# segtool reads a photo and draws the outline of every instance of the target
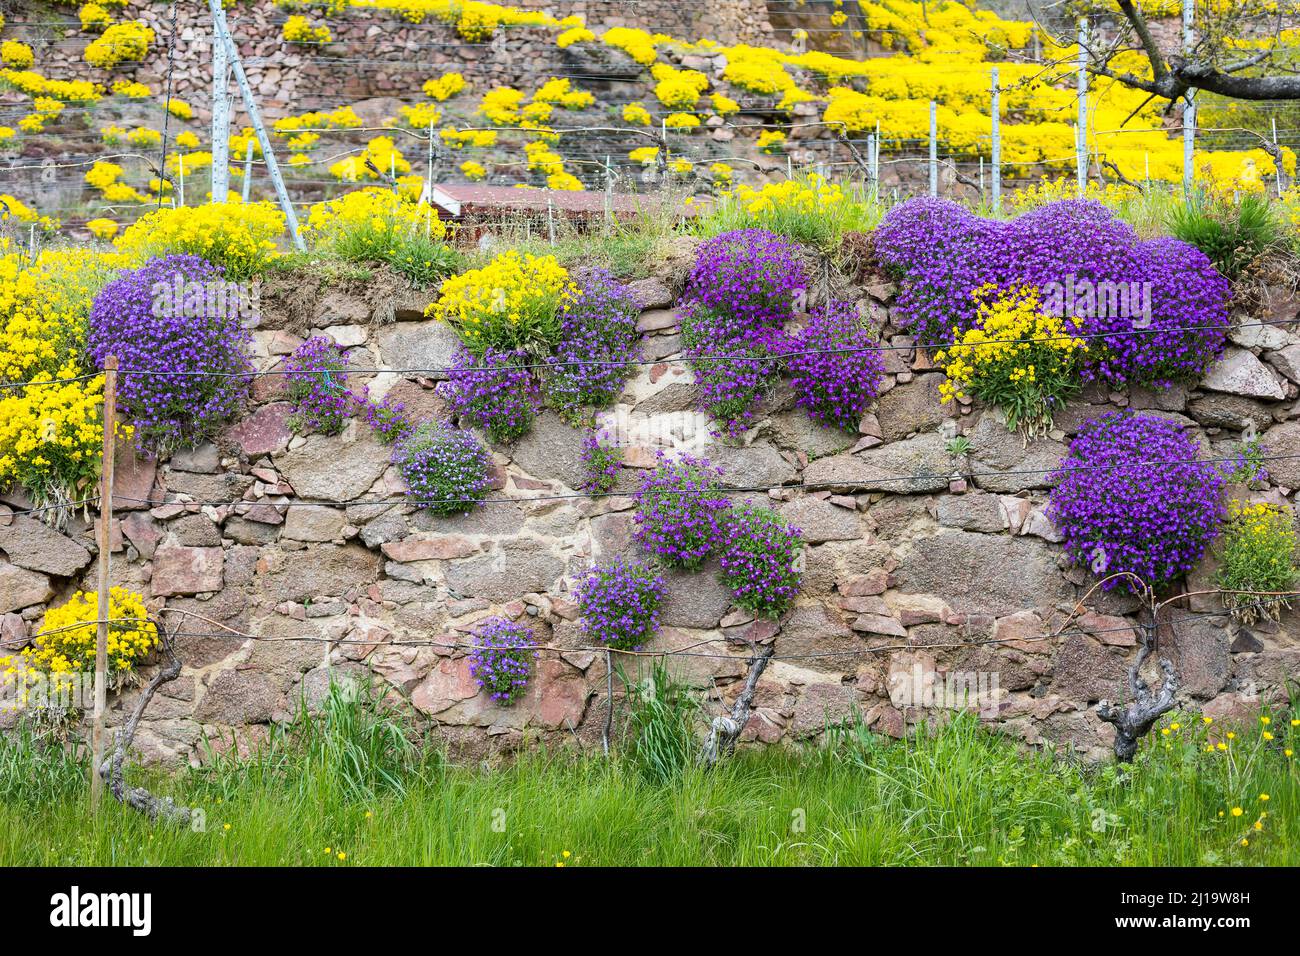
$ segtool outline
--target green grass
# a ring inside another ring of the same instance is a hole
[[[855,727],[835,732],[823,746],[743,751],[708,773],[684,758],[680,729],[693,711],[662,686],[639,702],[611,760],[593,753],[533,751],[495,768],[450,765],[439,752],[409,739],[397,717],[336,692],[318,718],[303,717],[251,759],[217,758],[202,770],[143,779],[204,813],[203,833],[154,823],[108,799],[98,819],[88,815],[84,765],[75,752],[43,748],[27,733],[0,742],[0,865],[603,865],[753,865],[866,864],[1111,865],[1296,864],[1300,857],[1300,793],[1295,765],[1280,749],[1300,733],[1281,715],[1271,725],[1278,739],[1266,744],[1259,730],[1242,731],[1225,752],[1208,753],[1200,720],[1185,722],[1168,735],[1154,734],[1132,766],[1091,768],[1023,749],[962,716],[904,742],[885,741]],[[1252,829],[1261,808],[1267,811],[1261,832]]]

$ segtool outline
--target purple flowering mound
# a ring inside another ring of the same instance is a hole
[[[813,421],[856,434],[861,416],[879,391],[884,372],[884,362],[881,352],[872,350],[880,344],[863,323],[857,307],[852,302],[832,301],[811,311],[807,325],[790,338],[786,362],[798,405],[805,408]]]
[[[685,454],[671,460],[660,451],[656,469],[645,477],[639,493],[639,505],[634,517],[633,538],[668,565],[690,569],[697,568],[722,540],[724,517],[730,503],[720,489],[721,470],[705,460]]]
[[[284,361],[283,372],[289,397],[295,408],[288,423],[295,432],[316,432],[326,435],[337,435],[342,431],[359,403],[347,386],[349,358],[345,350],[327,336],[319,335],[307,339]]]
[[[1175,423],[1155,416],[1114,413],[1084,424],[1051,480],[1055,482],[1046,513],[1063,538],[1064,549],[1074,562],[1088,566],[1100,577],[1129,571],[1153,587],[1164,586],[1191,571],[1219,531],[1223,511],[1222,494],[1225,480],[1213,463],[1201,461],[1201,446]],[[1121,578],[1103,584],[1107,590],[1122,582],[1134,589],[1135,581]]]
[[[1006,222],[982,219],[952,201],[924,198],[901,203],[886,215],[872,237],[876,260],[901,280],[897,310],[912,322],[921,342],[941,346],[975,325],[978,313],[974,290],[991,283],[1004,293],[1029,284],[1038,289],[1048,312],[1080,318],[1085,336],[1106,336],[1089,340],[1089,363],[1085,375],[1120,386],[1130,383],[1161,386],[1197,379],[1223,351],[1229,319],[1230,285],[1200,250],[1175,238],[1139,239],[1135,231],[1095,200],[1068,200],[1051,203]]]
[[[726,432],[734,437],[750,426],[778,365],[775,356],[784,350],[783,324],[792,317],[807,285],[796,245],[764,229],[748,229],[723,233],[702,244],[687,282],[683,303],[684,353],[691,361],[700,391],[702,409],[725,424]]]
[[[488,691],[493,701],[503,706],[514,704],[526,687],[529,679],[530,661],[537,656],[537,651],[526,646],[534,644],[533,633],[529,628],[495,616],[480,624],[475,630],[468,658],[470,673],[480,688]]]
[[[582,296],[565,313],[559,340],[544,377],[544,387],[548,401],[567,418],[572,418],[576,410],[584,407],[603,408],[614,402],[633,370],[632,363],[639,358],[639,336],[637,325],[641,309],[631,290],[603,269],[592,269],[577,277]]]
[[[135,429],[136,442],[141,448],[164,453],[178,448],[195,446],[215,436],[222,426],[238,413],[248,391],[251,368],[247,353],[248,331],[243,327],[238,286],[225,282],[221,270],[196,255],[173,255],[155,259],[107,284],[95,297],[89,319],[88,354],[98,368],[110,354],[117,357],[121,369],[145,371],[151,374],[121,374],[118,381],[118,406]]]
[[[539,394],[527,352],[487,348],[481,358],[462,348],[448,371],[448,380],[439,387],[439,391],[449,402],[453,411],[463,424],[484,428],[493,442],[510,442],[528,432],[539,407]]]
[[[721,579],[732,591],[736,604],[757,615],[776,618],[788,608],[798,594],[801,578],[798,562],[802,547],[801,530],[788,526],[784,518],[771,509],[746,502],[732,509],[727,518],[727,538],[720,555]]]
[[[429,421],[417,427],[395,446],[393,459],[400,469],[414,503],[436,515],[449,516],[470,511],[485,497],[490,486],[492,457],[471,432],[455,429],[445,422]]]
[[[578,588],[582,630],[596,641],[615,649],[635,650],[658,629],[659,610],[666,593],[664,582],[652,569],[641,563],[617,558],[607,565],[594,568]]]

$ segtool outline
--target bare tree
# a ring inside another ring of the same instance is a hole
[[[1287,41],[1287,32],[1300,24],[1300,3],[1295,0],[1240,0],[1231,4],[1198,4],[1192,44],[1184,50],[1181,29],[1162,29],[1175,24],[1154,22],[1135,0],[1116,0],[1119,17],[1106,22],[1095,19],[1087,46],[1088,71],[1150,94],[1154,98],[1176,101],[1195,89],[1243,100],[1300,99],[1300,72],[1297,46]],[[1150,76],[1125,68],[1118,63],[1133,51],[1141,54],[1149,68]],[[1067,5],[1061,12],[1068,13],[1073,5]]]

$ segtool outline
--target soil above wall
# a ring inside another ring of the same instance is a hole
[[[894,322],[891,284],[877,276],[833,277],[832,287],[848,288],[888,344],[886,390],[854,435],[816,426],[795,406],[787,383],[777,384],[759,424],[739,444],[720,443],[695,411],[696,394],[672,307],[691,240],[676,240],[681,256],[633,285],[642,302],[645,364],[628,383],[613,415],[668,443],[695,437],[732,486],[770,488],[767,501],[803,530],[807,551],[802,595],[780,622],[758,621],[733,608],[712,564],[695,573],[670,571],[661,629],[646,650],[691,650],[670,660],[674,674],[703,691],[715,713],[737,694],[752,644],[775,642],[777,658],[765,672],[743,740],[771,743],[807,740],[857,713],[877,732],[898,737],[939,710],[890,699],[898,673],[996,675],[996,694],[981,716],[1020,740],[1069,746],[1091,759],[1108,755],[1113,731],[1090,710],[1099,698],[1125,699],[1125,672],[1136,652],[1136,600],[1117,592],[1094,595],[1073,625],[1053,637],[1095,578],[1067,563],[1044,514],[1049,472],[1082,422],[1119,407],[1148,410],[1188,426],[1211,457],[1236,453],[1241,431],[1253,423],[1270,455],[1300,457],[1300,339],[1281,326],[1242,327],[1201,387],[1115,393],[1093,386],[1059,415],[1052,435],[1024,444],[990,409],[939,402],[940,373]],[[579,452],[584,435],[548,410],[514,446],[495,446],[494,502],[461,517],[441,520],[409,506],[387,450],[356,420],[338,437],[292,435],[280,376],[257,377],[248,411],[220,441],[155,463],[118,448],[112,581],[145,594],[153,611],[186,612],[176,646],[185,670],[155,698],[137,740],[144,760],[174,763],[198,759],[202,738],[253,746],[303,701],[316,707],[330,683],[370,676],[417,722],[461,752],[484,755],[540,739],[598,745],[606,713],[606,658],[581,631],[571,585],[595,562],[639,550],[631,538],[635,488],[657,449],[646,441],[628,447],[616,496],[568,497],[583,480]],[[309,334],[322,333],[359,350],[354,364],[368,368],[433,369],[448,366],[457,344],[448,329],[421,316],[427,297],[390,286],[333,286],[276,277],[263,286],[263,320],[253,336],[256,368],[271,371]],[[1230,623],[1217,599],[1193,597],[1172,610],[1159,647],[1178,666],[1183,706],[1219,718],[1250,719],[1260,706],[1285,700],[1285,681],[1300,674],[1300,621],[1295,612],[1246,628]],[[0,512],[0,631],[11,648],[39,627],[45,608],[94,585],[93,523],[79,518],[62,535],[29,517]],[[477,621],[498,613],[521,621],[556,652],[542,653],[523,701],[503,709],[478,692],[461,649]],[[374,397],[396,395],[416,419],[446,414],[433,373],[359,375]],[[1267,490],[1231,489],[1236,496],[1279,501],[1300,485],[1300,465],[1279,459]],[[1300,304],[1281,290],[1266,290],[1260,314],[1237,320],[1294,322]],[[110,724],[120,724],[136,690],[110,699]],[[969,455],[951,456],[946,440],[957,432],[970,438]],[[1209,581],[1209,562],[1191,576],[1189,591]],[[632,676],[651,665],[639,657],[624,662]],[[12,493],[2,500],[19,510],[28,503]]]

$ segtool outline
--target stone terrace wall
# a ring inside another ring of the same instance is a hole
[[[291,436],[278,376],[257,379],[251,410],[222,441],[156,464],[119,449],[117,492],[122,510],[112,519],[113,582],[144,592],[152,606],[192,611],[178,644],[184,674],[156,697],[138,741],[145,759],[193,760],[202,735],[234,730],[241,743],[254,743],[304,699],[314,704],[330,682],[371,672],[411,714],[463,752],[517,747],[531,737],[597,742],[604,719],[605,658],[585,648],[569,586],[596,560],[631,551],[633,498],[540,497],[570,493],[581,481],[578,432],[547,411],[517,445],[496,448],[495,496],[514,498],[454,519],[438,519],[408,506],[388,454],[358,421],[337,438]],[[1300,455],[1300,338],[1278,328],[1244,328],[1200,389],[1118,393],[1094,389],[1058,417],[1059,432],[1025,446],[987,409],[939,404],[940,374],[892,323],[888,283],[853,287],[889,343],[887,391],[853,436],[812,425],[783,385],[743,447],[711,443],[704,451],[737,487],[773,487],[770,498],[804,533],[808,546],[804,593],[778,627],[734,610],[711,565],[696,573],[669,572],[664,627],[648,648],[717,654],[672,658],[672,668],[723,707],[738,690],[749,641],[775,642],[778,656],[763,678],[745,740],[802,741],[857,710],[878,732],[898,736],[933,710],[895,707],[888,697],[890,673],[926,670],[997,673],[1000,699],[985,718],[1020,739],[1072,745],[1092,758],[1107,754],[1112,732],[1089,709],[1098,698],[1124,698],[1124,674],[1135,652],[1134,600],[1118,594],[1100,595],[1066,636],[1048,639],[1093,579],[1065,562],[1044,514],[1045,480],[1022,472],[1055,467],[1080,422],[1114,407],[1142,408],[1183,423],[1204,439],[1207,452],[1234,451],[1239,431],[1252,422],[1272,455]],[[363,350],[356,364],[398,368],[446,366],[455,346],[448,330],[421,316],[424,300],[379,289],[331,290],[300,281],[293,290],[271,288],[256,339],[257,367],[271,369],[313,330]],[[1289,611],[1278,625],[1231,626],[1214,600],[1193,599],[1161,635],[1161,652],[1178,663],[1185,705],[1219,716],[1246,717],[1262,703],[1282,700],[1284,679],[1300,675],[1300,617]],[[19,643],[38,626],[45,607],[93,584],[93,528],[81,520],[64,536],[27,517],[0,512],[0,629],[7,643]],[[666,362],[681,346],[672,304],[695,241],[682,239],[655,275],[637,281],[648,364],[629,382],[616,413],[683,433],[695,427],[693,376],[683,364]],[[525,700],[504,710],[477,693],[462,652],[404,641],[463,642],[476,622],[495,613],[517,618],[567,652],[542,655]],[[369,380],[373,395],[397,395],[421,418],[444,413],[432,381],[381,374]],[[1300,463],[1271,462],[1273,500],[1300,486]],[[632,445],[618,491],[632,490],[655,449]],[[955,460],[945,448],[945,427],[968,435],[971,454]],[[1278,295],[1268,316],[1293,321],[1298,302]],[[110,721],[120,722],[134,692],[112,697]],[[257,636],[249,641],[222,631],[222,626]],[[286,507],[297,497],[327,504]]]
[[[535,28],[503,28],[496,44],[471,44],[460,39],[452,26],[430,20],[420,25],[406,23],[396,13],[350,9],[328,19],[335,42],[320,48],[283,42],[280,29],[286,14],[269,2],[238,4],[227,15],[261,108],[271,118],[312,109],[331,109],[360,99],[416,94],[424,80],[449,70],[463,71],[479,91],[500,83],[534,88],[546,79],[541,72],[588,72],[597,66],[578,49],[567,54],[555,45],[556,30]],[[633,26],[687,40],[711,38],[723,43],[771,42],[771,27],[763,0],[721,0],[701,6],[664,0],[639,0],[633,5],[605,0],[522,0],[514,5],[527,9],[547,9],[559,17],[579,13],[595,28]],[[128,75],[163,91],[168,68],[167,39],[171,33],[171,4],[159,0],[130,0],[125,16],[144,21],[158,35],[146,62],[107,73],[83,61],[86,35],[70,27],[64,36],[13,25],[5,38],[22,37],[34,45],[37,69],[51,78],[104,81]],[[206,3],[189,3],[178,7],[173,61],[173,95],[192,103],[203,121],[210,117],[211,77],[211,31]],[[621,53],[613,54],[623,71],[640,69]],[[236,122],[244,114],[236,98]],[[12,20],[29,19],[18,10]]]

